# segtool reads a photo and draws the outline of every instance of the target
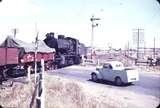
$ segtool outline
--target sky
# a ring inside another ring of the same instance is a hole
[[[35,41],[36,32],[39,31],[39,39],[43,40],[45,38],[45,34],[49,32],[55,32],[55,37],[60,34],[78,39],[87,46],[91,46],[91,23],[90,19],[93,14],[95,18],[100,18],[100,20],[94,22],[95,24],[98,23],[98,27],[94,27],[94,34],[93,45],[96,47],[106,47],[111,46],[115,48],[122,48],[126,47],[129,42],[129,47],[135,47],[137,43],[133,42],[134,33],[135,29],[143,29],[142,31],[143,37],[144,43],[146,47],[154,47],[154,36],[155,38],[156,47],[160,47],[160,4],[155,0],[3,0],[0,3],[0,43],[9,35],[13,35],[13,30],[11,29],[17,28],[18,30],[16,37],[21,40],[27,42],[31,42]]]

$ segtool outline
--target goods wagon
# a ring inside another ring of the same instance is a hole
[[[19,49],[17,48],[0,48],[0,66],[3,66],[7,64],[18,64],[18,53]]]
[[[38,66],[39,66],[41,59],[44,59],[46,68],[52,67],[52,63],[54,60],[55,49],[54,48],[50,48],[42,41],[38,41],[38,46],[37,53],[36,57],[34,51],[35,53],[34,43],[29,44],[17,39],[10,36],[8,36],[4,42],[0,45],[0,79],[4,78],[7,75],[5,74],[9,74],[10,72],[9,70],[15,69],[23,72],[24,74],[26,71],[28,66],[30,66],[34,67],[34,62],[36,59]]]

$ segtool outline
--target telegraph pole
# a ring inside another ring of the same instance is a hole
[[[35,23],[36,34],[35,43],[35,78],[36,92],[36,108],[45,108],[45,104],[44,100],[45,102],[44,97],[44,61],[45,60],[41,59],[41,71],[38,75],[37,70],[37,57],[38,43],[38,37],[39,33],[37,29],[37,23]]]
[[[132,29],[137,32],[133,32],[137,34],[133,37],[137,39],[133,40],[136,42],[137,46],[137,59],[139,59],[140,55],[139,57],[140,44],[142,44],[142,42],[146,43],[144,41],[144,37],[141,36],[143,35],[139,33],[143,33],[141,31],[145,29]]]
[[[12,29],[13,34],[14,38],[15,38],[18,31],[18,30],[19,29],[16,28]]]
[[[137,39],[137,59],[139,59],[139,30],[141,29],[136,29],[138,30]]]
[[[35,85],[37,81],[37,57],[38,43],[38,38],[39,32],[37,30],[37,23],[35,23],[35,30],[36,34],[35,43],[35,58],[34,56],[35,60]]]
[[[130,56],[130,45],[128,40],[127,51],[128,49],[128,56]]]
[[[153,54],[154,59],[155,57],[155,36],[154,38],[154,43]]]
[[[99,18],[95,18],[93,14],[92,17],[90,19],[92,24],[91,27],[92,27],[91,32],[91,60],[92,58],[93,48],[94,34],[94,27],[97,27],[98,25],[98,23],[94,24],[94,21],[99,20],[101,19]]]
[[[38,31],[37,34],[35,41],[35,58],[34,56],[35,60],[35,85],[37,81],[37,56],[38,44]]]

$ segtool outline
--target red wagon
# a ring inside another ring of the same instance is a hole
[[[42,41],[38,41],[38,46],[36,58],[35,57],[35,44],[33,43],[29,44],[15,38],[8,36],[4,42],[0,45],[0,78],[1,78],[6,70],[17,67],[25,70],[30,64],[33,68],[34,64],[35,59],[36,60],[38,64],[41,60],[42,59],[44,59],[46,65],[51,65],[52,61],[54,61],[54,59],[55,49],[51,48],[50,48]]]

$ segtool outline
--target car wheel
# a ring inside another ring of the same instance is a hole
[[[133,83],[131,82],[129,82],[128,85],[133,85]]]
[[[122,81],[120,77],[116,77],[115,80],[115,85],[119,86],[122,85]]]
[[[97,75],[96,74],[92,74],[91,77],[92,81],[96,82],[98,79]]]

